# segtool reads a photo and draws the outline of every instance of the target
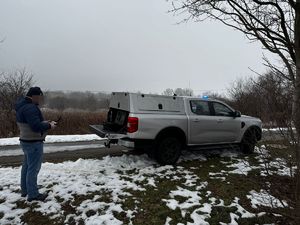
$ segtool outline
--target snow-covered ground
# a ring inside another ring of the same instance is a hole
[[[47,135],[45,142],[47,144],[64,143],[68,143],[68,145],[44,145],[44,153],[50,153],[64,151],[71,151],[89,149],[96,149],[106,147],[99,141],[106,140],[94,134],[86,134],[84,135]],[[20,144],[19,137],[12,138],[4,138],[0,139],[0,156],[14,156],[23,155],[23,151],[21,149]],[[82,142],[90,142],[87,144]]]
[[[86,145],[88,144],[78,144],[78,143],[74,145],[70,144],[66,146],[44,146],[44,150],[43,148],[44,153],[50,153],[66,151],[71,151],[89,149],[97,149],[106,147],[102,144],[93,143]],[[0,150],[0,157],[5,156],[15,156],[22,155],[24,154],[20,146],[17,146],[16,148],[8,150],[4,149],[5,150]]]
[[[49,193],[46,203],[27,203],[25,198],[21,198],[19,184],[20,167],[0,168],[0,224],[22,224],[22,216],[30,211],[39,212],[53,220],[59,220],[63,224],[68,224],[70,220],[75,222],[84,221],[86,225],[103,224],[116,225],[124,223],[116,215],[124,214],[130,225],[140,211],[141,199],[133,195],[132,192],[146,194],[148,190],[158,191],[162,180],[177,183],[160,202],[172,211],[179,210],[182,218],[187,218],[189,225],[196,224],[203,225],[208,224],[207,220],[211,217],[213,207],[220,206],[237,209],[230,213],[231,224],[237,224],[237,219],[259,217],[266,213],[246,210],[239,202],[240,198],[236,197],[230,204],[225,204],[223,200],[214,196],[208,187],[210,181],[201,179],[195,171],[201,169],[201,163],[207,162],[206,155],[184,152],[180,162],[185,163],[194,162],[193,167],[186,167],[180,164],[176,166],[159,166],[145,155],[136,156],[132,155],[125,155],[117,157],[106,157],[101,160],[88,159],[86,160],[80,159],[74,162],[69,161],[62,163],[44,163],[39,176],[39,183],[42,187],[40,191]],[[237,174],[245,177],[251,170],[250,166],[242,160],[237,152],[225,152],[219,155],[221,163],[225,165],[224,170],[209,174],[209,177],[222,176],[221,182],[226,182],[227,177],[231,174]],[[266,196],[265,189],[258,192],[250,190],[247,197],[255,210],[259,205],[272,206],[280,207],[279,200],[272,196]],[[134,199],[134,205],[130,208],[123,206],[128,198]],[[170,224],[175,218],[168,214],[165,218],[165,224]],[[65,204],[72,208],[72,213],[65,215]],[[90,196],[79,202],[77,196]],[[216,168],[212,164],[210,168]]]
[[[70,142],[91,141],[101,140],[105,140],[94,134],[85,134],[83,135],[48,135],[46,138],[45,143],[51,143]],[[0,146],[6,146],[15,145],[19,145],[19,137],[14,137],[12,138],[0,138]]]
[[[289,131],[291,129],[295,131],[297,129],[293,127],[293,128],[282,127],[278,127],[276,128],[263,128],[262,131],[265,132],[269,131],[270,132],[276,132],[285,131]]]

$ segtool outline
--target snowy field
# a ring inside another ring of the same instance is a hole
[[[71,142],[90,141],[103,140],[105,140],[94,134],[85,134],[83,135],[48,135],[46,138],[45,143],[52,143]],[[0,138],[0,146],[4,146],[19,145],[19,137],[15,137],[11,138]]]
[[[95,143],[81,144],[77,142],[73,142],[73,144],[64,145],[60,146],[54,145],[55,146],[44,145],[43,152],[46,153],[62,152],[67,151],[72,151],[90,149],[98,149],[103,148],[106,146],[103,144]],[[7,150],[4,146],[1,150],[0,148],[0,157],[7,156],[17,156],[24,155],[24,154],[20,146],[17,146],[13,148],[15,149],[11,149]]]
[[[242,224],[246,220],[248,224],[274,224],[280,215],[270,214],[265,210],[269,207],[278,208],[289,207],[289,203],[284,199],[279,199],[271,195],[264,189],[266,185],[252,185],[251,176],[258,174],[261,178],[265,178],[264,161],[269,152],[263,148],[263,154],[255,154],[251,156],[246,156],[234,151],[210,151],[210,154],[185,152],[176,166],[159,166],[145,155],[126,155],[115,157],[106,157],[101,160],[89,159],[85,160],[81,159],[74,162],[70,161],[55,164],[51,163],[44,163],[39,176],[40,192],[48,192],[48,197],[45,203],[34,202],[30,203],[20,196],[19,180],[20,167],[0,167],[0,225],[21,224],[82,224],[93,225],[106,224],[110,225],[127,224],[185,224],[189,225],[196,224],[202,225],[209,224]],[[275,159],[268,169],[275,175],[289,177],[291,172],[282,159]]]
[[[99,142],[105,140],[105,139],[98,136],[94,134],[86,134],[84,135],[48,135],[46,138],[45,143],[49,145],[44,145],[44,153],[49,153],[67,151],[71,151],[89,149],[97,149],[105,147],[103,143]],[[14,137],[12,138],[4,138],[0,139],[0,157],[5,156],[14,156],[23,155],[23,151],[21,149],[20,144],[19,137]],[[58,145],[59,143],[64,145]],[[89,142],[88,144],[85,142]]]

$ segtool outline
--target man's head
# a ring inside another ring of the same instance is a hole
[[[34,104],[38,105],[42,103],[43,99],[43,93],[41,89],[39,88],[41,87],[31,87],[28,92],[27,91],[26,97],[31,99]]]

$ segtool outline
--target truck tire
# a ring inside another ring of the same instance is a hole
[[[182,147],[183,145],[179,138],[173,137],[164,137],[158,141],[157,146],[155,152],[155,157],[158,162],[162,165],[170,165],[175,164],[178,160],[181,154]]]
[[[244,135],[240,145],[241,151],[246,154],[250,154],[254,152],[255,146],[257,142],[257,139],[256,134],[254,129],[249,129],[251,130],[247,130]]]

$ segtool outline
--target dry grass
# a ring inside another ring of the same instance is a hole
[[[12,137],[17,135],[18,133],[18,128],[15,119],[15,112],[10,112],[6,111],[2,110],[4,111],[0,111],[0,138]]]
[[[63,112],[48,110],[43,112],[44,118],[47,120],[56,120],[60,117],[62,117],[56,129],[49,132],[49,134],[57,134],[61,135],[68,134],[85,134],[90,132],[89,125],[94,124],[101,124],[106,118],[106,111],[98,112],[77,111],[69,112]],[[0,115],[0,138],[3,138],[17,136],[20,134],[16,125],[15,116],[14,112],[8,114],[2,112]]]
[[[52,111],[48,111],[43,113],[46,120],[57,120],[60,116],[62,120],[60,120],[56,129],[49,132],[49,134],[57,134],[61,135],[66,134],[85,134],[90,132],[89,127],[89,125],[96,124],[101,124],[106,118],[106,112],[83,112],[79,111],[71,112],[62,112]]]
[[[89,127],[89,125],[96,124],[101,124],[106,118],[106,112],[77,112],[79,111],[73,112],[63,112],[49,111],[44,113],[44,115],[45,119],[50,120],[57,120],[60,116],[62,120],[60,120],[56,129],[49,132],[49,134],[61,134],[59,135],[68,134],[85,134],[90,132]]]

